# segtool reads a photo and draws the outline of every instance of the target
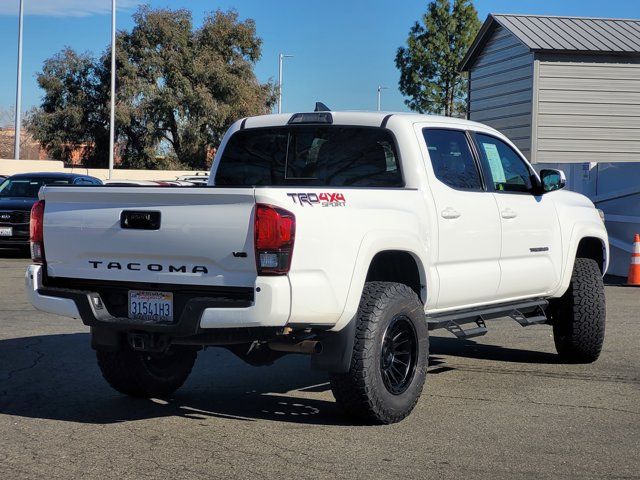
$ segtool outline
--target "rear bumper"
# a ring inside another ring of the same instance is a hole
[[[29,224],[20,224],[4,223],[0,223],[0,227],[11,227],[13,230],[13,236],[0,236],[0,247],[16,247],[29,246]]]
[[[123,330],[141,330],[181,336],[193,335],[203,330],[249,327],[283,327],[289,322],[291,298],[289,281],[287,277],[258,277],[255,284],[253,301],[198,296],[187,300],[178,318],[172,324],[161,324],[136,321],[125,317],[112,315],[107,309],[100,293],[86,289],[53,288],[43,285],[43,267],[39,265],[30,265],[26,274],[26,287],[27,295],[33,306],[42,311],[75,318],[81,318],[84,324],[93,327],[102,327]]]
[[[25,247],[29,246],[30,242],[28,237],[24,238],[20,237],[0,237],[0,247]]]
[[[73,318],[80,318],[80,313],[74,301],[68,298],[54,297],[42,294],[38,291],[42,288],[42,266],[38,265],[32,265],[28,267],[25,278],[26,293],[29,300],[34,307],[39,310]]]

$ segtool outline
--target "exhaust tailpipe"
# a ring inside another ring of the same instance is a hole
[[[321,342],[312,340],[305,340],[298,343],[277,342],[277,341],[268,343],[268,347],[272,350],[281,352],[305,354],[311,355],[312,354],[318,354],[322,352],[322,346]]]

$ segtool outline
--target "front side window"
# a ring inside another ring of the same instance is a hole
[[[471,151],[465,133],[457,130],[437,129],[426,128],[423,133],[435,175],[439,180],[452,188],[466,190],[482,190],[482,184],[478,168]]]
[[[244,130],[235,133],[230,139],[223,153],[216,173],[215,182],[216,186],[281,186],[286,185],[376,187],[399,187],[404,186],[400,170],[399,161],[392,135],[384,129],[346,126],[290,126]]]
[[[494,186],[496,191],[515,192],[533,192],[532,171],[528,166],[516,152],[508,145],[504,142],[494,137],[482,134],[476,134],[476,138],[478,142],[481,152],[488,164]]]

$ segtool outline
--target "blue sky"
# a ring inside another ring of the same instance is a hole
[[[389,87],[383,94],[383,110],[406,110],[402,96],[398,90],[398,73],[394,64],[395,50],[405,42],[410,27],[426,9],[427,0],[149,0],[145,2],[134,0],[118,0],[118,29],[130,29],[132,25],[131,15],[137,4],[147,3],[154,7],[187,8],[193,10],[194,22],[198,25],[204,13],[218,9],[236,8],[242,18],[252,18],[256,21],[258,34],[264,41],[262,58],[256,67],[256,74],[261,81],[277,78],[277,56],[280,51],[296,56],[285,63],[284,111],[301,111],[310,109],[317,99],[336,109],[375,109],[376,89],[379,84]],[[82,51],[101,53],[110,40],[110,0],[25,0],[23,95],[23,111],[39,103],[41,93],[36,84],[35,75],[41,68],[43,61],[66,46]],[[640,18],[640,2],[636,0],[518,0],[475,0],[482,21],[489,13],[526,13],[627,18]],[[0,109],[12,106],[15,102],[15,85],[17,50],[17,15],[19,0],[0,0]]]

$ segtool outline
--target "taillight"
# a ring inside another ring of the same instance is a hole
[[[44,253],[43,222],[44,218],[45,202],[44,200],[39,200],[32,206],[30,217],[30,238],[31,254],[32,260],[36,263],[43,263],[45,258]]]
[[[256,208],[254,229],[255,233],[255,252],[258,275],[283,275],[289,272],[295,237],[295,217],[293,213],[270,205],[262,204],[257,204]]]

